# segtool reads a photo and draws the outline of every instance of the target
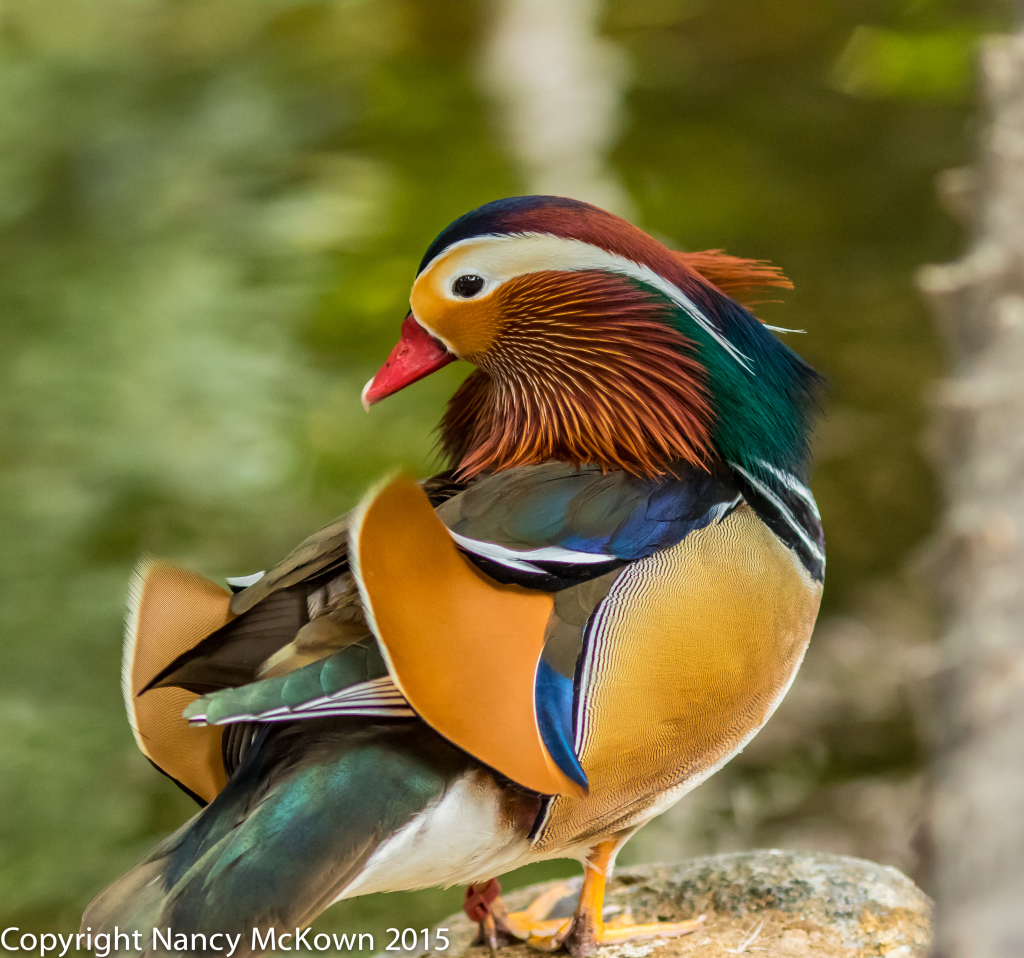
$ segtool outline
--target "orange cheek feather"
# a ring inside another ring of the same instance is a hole
[[[459,358],[471,361],[487,353],[500,333],[503,326],[494,294],[477,300],[453,301],[435,291],[429,284],[418,285],[413,290],[410,300],[413,312],[420,323],[448,345]]]

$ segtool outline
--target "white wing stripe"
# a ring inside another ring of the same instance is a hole
[[[276,722],[316,716],[349,714],[412,717],[416,714],[388,675],[344,688],[332,694],[318,697],[291,707],[285,705],[258,712],[231,715],[215,721],[211,724],[218,725],[247,721]],[[205,713],[192,716],[189,720],[191,725],[204,725],[209,724]]]
[[[225,581],[231,586],[238,588],[246,588],[256,583],[265,575],[265,571],[261,571],[247,576],[227,577]]]
[[[616,557],[610,555],[581,552],[558,546],[551,546],[528,550],[513,550],[498,544],[470,538],[449,530],[449,533],[459,546],[473,553],[515,569],[543,574],[543,570],[531,564],[530,559],[534,562],[555,562],[569,564],[596,564],[608,562]]]
[[[293,713],[269,716],[262,714],[251,713],[234,715],[217,721],[213,725],[224,725],[248,721],[267,722],[293,721],[297,719],[330,716],[354,715],[389,717],[412,718],[417,715],[411,708],[399,706],[355,706],[340,704],[336,708],[297,715]],[[207,725],[205,716],[196,715],[189,720],[189,724],[193,726]]]
[[[304,705],[296,709],[296,713],[311,711],[316,711],[335,708],[339,705],[369,705],[378,704],[403,706],[408,704],[402,695],[374,695],[370,694],[336,699],[320,700],[314,705]]]

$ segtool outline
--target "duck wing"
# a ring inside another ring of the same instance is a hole
[[[215,582],[150,557],[141,561],[131,581],[121,680],[127,713],[139,748],[153,764],[201,804],[209,802],[222,789],[239,756],[235,734],[225,736],[219,727],[196,728],[181,715],[198,697],[224,691],[247,689],[217,705],[232,716],[240,699],[254,698],[246,704],[272,709],[297,700],[297,689],[314,690],[317,697],[341,691],[340,681],[356,685],[380,677],[372,654],[376,644],[364,618],[358,594],[348,570],[348,515],[344,515],[309,537],[273,568],[233,595]],[[410,715],[390,686],[377,689],[381,695],[355,694],[326,714]],[[439,504],[466,486],[445,473],[422,483],[430,500]],[[323,664],[291,681],[259,687],[261,677],[279,677],[319,662]],[[314,672],[327,683],[327,691],[310,680]],[[351,647],[353,653],[331,661],[332,656]]]
[[[252,930],[259,928],[265,944],[269,930],[290,935],[307,925],[365,871],[375,851],[458,788],[455,784],[475,767],[470,759],[420,722],[379,724],[322,719],[318,721],[263,726],[234,776],[215,800],[92,901],[81,921],[83,932],[141,932],[142,954],[204,953],[207,942],[162,949],[152,931],[241,935],[234,954],[242,957],[263,952]],[[422,884],[431,884],[429,871],[424,871]]]

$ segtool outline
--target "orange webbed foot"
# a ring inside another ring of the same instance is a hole
[[[572,919],[570,914],[552,918],[551,913],[568,900],[575,904],[580,888],[579,880],[556,884],[547,890],[522,911],[505,913],[502,917],[502,923],[506,932],[543,950],[552,950],[557,944],[552,947],[546,947],[543,943],[555,937],[563,928],[567,931]]]
[[[599,946],[622,943],[633,940],[676,937],[691,933],[704,923],[704,916],[681,922],[667,922],[637,923],[627,911],[610,921],[594,920],[589,912],[579,911],[570,920],[560,920],[560,927],[544,935],[541,929],[527,941],[533,947],[543,951],[555,951],[562,948],[576,958],[584,958],[595,955]]]
[[[693,932],[703,924],[705,919],[703,915],[687,921],[675,922],[636,923],[629,914],[625,914],[606,924],[599,922],[592,926],[574,919],[573,927],[566,934],[564,944],[566,949],[572,955],[578,957],[595,955],[598,946],[621,943],[641,939],[666,938],[678,937]]]
[[[480,923],[480,939],[490,945],[492,950],[518,939],[525,941],[535,950],[551,952],[563,949],[576,958],[588,958],[595,955],[599,946],[623,943],[631,940],[676,937],[693,932],[705,921],[704,915],[686,921],[637,923],[628,911],[606,921],[603,909],[606,880],[618,842],[610,840],[598,845],[588,859],[582,886],[579,879],[553,885],[522,911],[508,912],[498,895],[501,887],[493,880],[485,885],[471,886],[467,889],[465,910],[470,917]],[[574,905],[576,910],[566,918],[567,910]],[[562,917],[551,917],[553,912],[562,912]]]
[[[509,912],[499,896],[501,884],[492,879],[486,883],[467,887],[463,911],[479,925],[478,943],[487,943],[493,952],[504,945],[518,941],[542,941],[558,932],[564,925],[567,930],[572,916],[565,910],[567,905],[570,910],[575,906],[580,888],[580,880],[558,884],[547,890],[525,909],[517,912]],[[552,911],[559,910],[560,905],[563,912],[562,917],[550,918]]]
[[[619,842],[610,840],[598,845],[588,859],[582,888],[574,915],[568,920],[557,920],[557,927],[552,927],[553,921],[535,921],[527,941],[534,948],[544,951],[555,951],[563,948],[576,958],[586,958],[595,954],[599,946],[622,943],[630,940],[677,937],[694,931],[704,922],[704,916],[685,921],[638,923],[626,912],[605,923],[603,909],[606,880]],[[568,885],[548,892],[554,899],[556,891],[561,891],[560,899],[568,889]],[[526,912],[530,912],[545,899],[547,894],[532,904]],[[557,901],[551,901],[548,912],[554,908]]]

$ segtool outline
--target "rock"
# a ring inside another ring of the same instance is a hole
[[[714,958],[746,953],[824,958],[926,958],[931,942],[931,901],[911,880],[894,868],[843,856],[770,850],[704,856],[676,864],[642,866],[618,870],[608,889],[605,901],[607,919],[627,909],[638,922],[689,919],[704,914],[706,923],[691,935],[675,939],[642,940],[601,948],[599,954],[608,958],[672,958],[694,955]],[[452,943],[445,953],[452,958],[484,958],[487,948],[471,945],[477,930],[462,913],[442,922]],[[511,911],[521,909],[553,882],[513,892],[504,898]],[[537,958],[538,953],[519,943],[500,949],[501,958]],[[553,917],[571,914],[576,894],[564,898]],[[574,879],[575,892],[581,879]]]

